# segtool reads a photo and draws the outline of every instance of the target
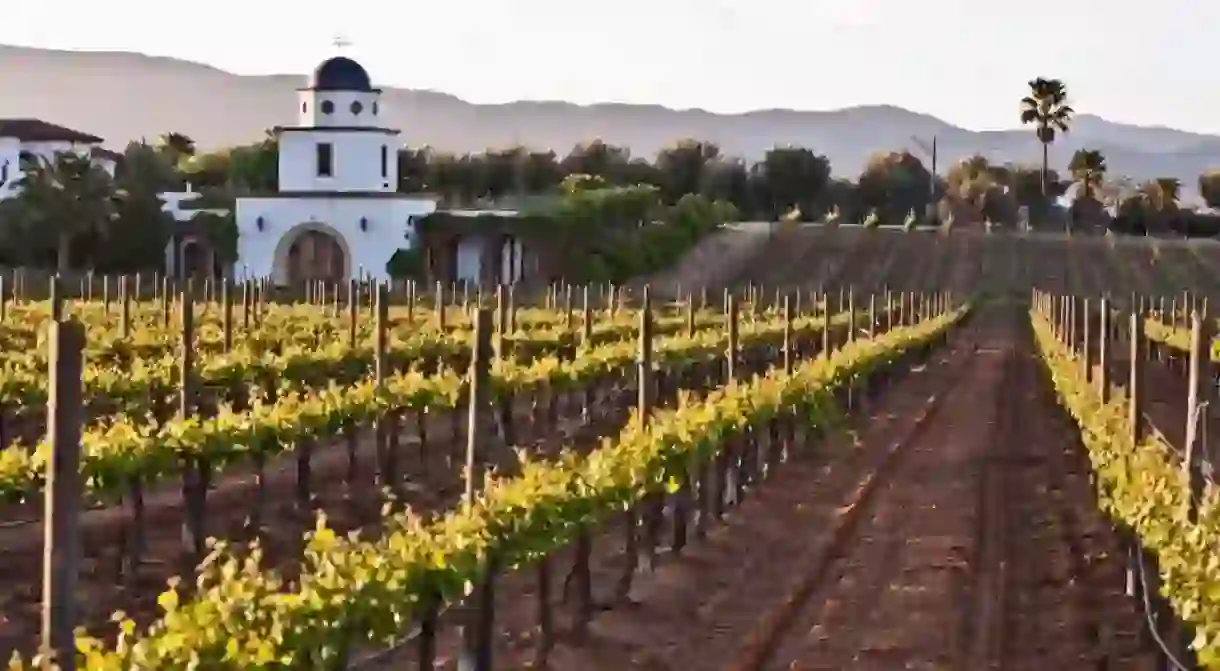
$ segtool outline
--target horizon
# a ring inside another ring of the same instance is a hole
[[[124,52],[203,64],[238,76],[302,75],[333,52],[337,32],[352,44],[343,52],[363,63],[379,86],[444,93],[471,103],[562,102],[583,106],[603,104],[650,105],[722,115],[777,111],[824,112],[887,105],[930,116],[967,130],[1019,130],[1017,104],[1029,80],[1041,75],[1065,80],[1076,112],[1128,125],[1220,135],[1220,122],[1210,110],[1220,108],[1220,81],[1208,82],[1209,71],[1191,66],[1220,53],[1220,48],[1202,37],[1211,12],[1220,20],[1220,8],[1165,0],[1152,15],[1123,14],[1097,0],[1083,0],[1055,13],[1058,21],[1047,25],[1017,7],[974,17],[960,0],[933,0],[917,8],[892,0],[871,0],[846,7],[804,5],[774,0],[744,9],[723,0],[699,3],[688,0],[629,0],[613,12],[599,7],[575,9],[556,0],[526,0],[511,8],[479,0],[387,10],[365,0],[348,1],[341,15],[292,13],[291,5],[281,1],[253,4],[222,0],[211,11],[192,17],[191,31],[147,30],[149,23],[129,18],[148,14],[130,0],[99,6],[77,0],[49,0],[43,3],[23,3],[0,10],[0,43],[21,47],[81,52]],[[622,35],[633,48],[598,49],[581,40],[593,25],[599,35]],[[960,55],[1010,53],[1033,42],[1041,46],[1017,64]],[[1117,51],[1105,40],[1112,34],[1141,36]],[[932,89],[923,83],[944,80],[946,70],[954,72],[957,86]],[[925,49],[911,39],[924,35],[952,35],[952,42],[929,40]],[[288,28],[267,50],[268,26]],[[902,59],[875,44],[898,44]],[[66,14],[77,18],[66,25],[57,18]]]
[[[972,132],[998,132],[1027,130],[1028,126],[1017,125],[995,128],[975,128],[951,121],[930,111],[906,107],[890,103],[863,103],[831,108],[803,108],[781,107],[755,108],[726,112],[697,107],[679,107],[650,102],[637,102],[618,100],[597,100],[582,102],[564,99],[520,98],[496,102],[481,102],[468,99],[450,91],[409,87],[378,82],[374,72],[369,72],[374,85],[382,88],[424,92],[454,97],[469,105],[484,106],[523,104],[563,104],[581,107],[616,106],[659,107],[676,112],[693,112],[725,117],[775,113],[830,113],[866,109],[890,108],[920,115],[931,116],[949,125]],[[241,73],[214,64],[168,55],[159,55],[121,49],[53,48],[11,43],[0,43],[0,48],[32,49],[63,53],[125,55],[155,59],[164,59],[212,69],[227,75],[246,78],[277,77],[307,77],[309,73],[273,72]],[[1146,129],[1208,134],[1220,137],[1220,132],[1212,133],[1158,124],[1148,124],[1120,121],[1099,114],[1077,111],[1073,118],[1095,118],[1111,123]],[[364,60],[351,56],[364,65]]]

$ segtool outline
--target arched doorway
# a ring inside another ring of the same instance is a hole
[[[350,251],[343,237],[331,227],[318,223],[301,224],[282,237],[276,247],[274,267],[274,280],[281,284],[297,284],[309,281],[343,282],[350,276]]]
[[[201,278],[206,276],[207,265],[204,250],[200,244],[194,240],[189,240],[183,243],[181,255],[182,263],[182,271],[181,276],[191,278]]]

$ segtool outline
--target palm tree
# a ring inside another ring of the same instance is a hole
[[[1080,185],[1082,198],[1094,199],[1102,185],[1107,168],[1105,157],[1100,150],[1090,149],[1082,149],[1075,152],[1068,166],[1073,179]]]
[[[1037,136],[1043,147],[1042,174],[1042,190],[1044,199],[1049,198],[1048,172],[1049,168],[1049,146],[1055,139],[1056,131],[1067,132],[1074,111],[1067,103],[1066,85],[1059,79],[1046,79],[1040,77],[1028,83],[1030,94],[1021,99],[1021,123],[1026,124],[1035,124]]]
[[[17,183],[22,190],[16,200],[26,232],[47,231],[54,235],[57,254],[57,269],[62,273],[71,270],[71,244],[81,235],[94,233],[104,238],[114,217],[116,199],[119,195],[111,176],[88,156],[67,151],[56,155],[54,160],[37,157],[27,163],[24,174]]]
[[[158,141],[159,148],[166,152],[178,157],[187,157],[195,155],[196,151],[196,144],[194,140],[185,134],[174,132],[167,132],[159,136]]]
[[[1155,180],[1160,196],[1161,205],[1160,209],[1168,211],[1173,211],[1177,210],[1181,192],[1181,180],[1171,177],[1160,177]]]

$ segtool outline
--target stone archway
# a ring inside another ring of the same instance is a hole
[[[273,263],[273,280],[278,284],[287,285],[319,280],[334,282],[346,281],[351,275],[351,251],[346,241],[340,233],[332,227],[318,222],[310,222],[296,226],[281,237],[275,248]]]

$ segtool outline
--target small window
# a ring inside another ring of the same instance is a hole
[[[331,143],[318,143],[317,148],[317,176],[322,177],[329,177],[333,176],[333,147]]]
[[[374,116],[378,115],[379,111],[379,107],[377,102],[373,102],[372,105],[372,113]]]
[[[363,105],[358,101],[353,101],[350,106],[351,113],[354,115],[359,115],[363,109]]]
[[[384,178],[388,177],[388,147],[382,144],[380,157],[381,161],[381,176]]]
[[[301,106],[301,109],[302,113],[306,113],[308,110],[308,104],[307,102],[303,102]]]
[[[9,164],[7,160],[6,160],[3,165],[0,165],[0,185],[4,184],[8,179],[8,168]]]
[[[321,104],[321,110],[323,114],[328,115],[332,114],[334,110],[334,105],[332,101],[328,100],[324,100]]]

